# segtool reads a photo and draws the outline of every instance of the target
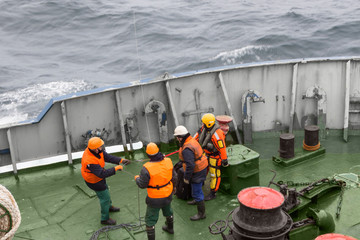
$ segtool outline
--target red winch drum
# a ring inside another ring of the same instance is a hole
[[[318,236],[315,240],[357,240],[357,239],[350,236],[342,235],[343,234],[332,233],[328,233],[330,234],[326,234]]]
[[[271,188],[265,187],[249,187],[251,188],[246,188],[240,191],[237,196],[240,206],[234,210],[232,217],[234,226],[230,228],[232,230],[234,239],[246,240],[259,239],[285,240],[287,234],[291,229],[293,222],[290,216],[282,209],[285,199],[281,193]]]

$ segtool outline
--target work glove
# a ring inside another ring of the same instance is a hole
[[[186,180],[184,177],[184,181],[183,179],[184,183],[189,184],[189,180]]]
[[[116,166],[115,167],[115,171],[121,170],[119,171],[123,170],[123,166],[122,165],[118,165]]]
[[[224,160],[223,159],[221,163],[223,167],[228,167],[229,165],[228,161],[229,160],[225,159]]]
[[[125,165],[126,165],[130,164],[130,160],[129,160],[122,158],[120,162],[121,163]]]
[[[136,179],[140,177],[139,175],[135,175],[134,179],[136,180]]]

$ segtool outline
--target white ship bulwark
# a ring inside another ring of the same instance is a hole
[[[326,137],[329,131],[335,130],[347,141],[348,136],[356,132],[360,126],[360,61],[360,57],[336,57],[332,58],[299,59],[229,66],[171,75],[165,74],[162,78],[150,79],[58,97],[51,100],[39,116],[35,119],[0,127],[0,172],[14,171],[16,174],[18,169],[34,166],[34,160],[40,165],[56,161],[68,161],[72,164],[72,159],[78,157],[76,153],[83,150],[89,133],[102,136],[108,146],[121,146],[115,151],[141,148],[146,142],[167,142],[173,138],[173,131],[177,124],[185,125],[192,134],[199,128],[201,114],[211,112],[217,115],[230,115],[233,119],[230,128],[236,142],[251,141],[251,135],[262,132],[285,130],[291,132],[310,124],[318,124],[322,137]],[[261,99],[247,93],[261,93]],[[243,96],[249,96],[248,101],[244,104]],[[63,156],[60,160],[57,156]]]

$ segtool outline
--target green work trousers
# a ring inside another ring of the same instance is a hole
[[[112,202],[110,196],[109,189],[105,189],[107,190],[99,191],[95,191],[99,199],[101,208],[101,221],[105,221],[109,219],[109,210],[111,206]]]
[[[145,219],[146,226],[155,226],[155,225],[157,222],[159,217],[159,213],[160,209],[161,209],[164,217],[172,216],[173,215],[173,211],[170,204],[167,205],[161,208],[152,208],[154,207],[147,206],[146,212]]]

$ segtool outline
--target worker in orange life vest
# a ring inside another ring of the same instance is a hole
[[[84,178],[85,182],[90,189],[94,190],[96,194],[99,199],[101,208],[101,224],[106,225],[115,225],[117,222],[109,217],[109,212],[117,212],[121,210],[111,205],[112,201],[111,200],[109,191],[106,182],[105,178],[109,177],[113,175],[118,171],[123,169],[123,167],[120,163],[126,165],[130,163],[130,161],[126,159],[110,155],[105,150],[104,141],[98,137],[93,137],[88,140],[88,145],[83,154],[81,162],[82,166],[81,169],[82,177]],[[118,165],[114,167],[109,169],[104,168],[106,162],[117,164]]]
[[[141,188],[147,188],[147,195],[146,200],[147,208],[145,217],[146,229],[148,240],[155,240],[155,225],[158,221],[160,208],[166,219],[165,225],[161,228],[170,234],[174,234],[173,223],[174,221],[173,216],[173,212],[171,205],[174,184],[176,184],[176,175],[174,171],[172,162],[170,158],[165,158],[155,143],[150,142],[145,149],[150,161],[144,164],[141,170],[140,175],[136,175],[135,178],[136,184]]]
[[[194,138],[198,141],[205,152],[209,162],[210,182],[210,193],[205,197],[205,201],[211,200],[215,198],[220,185],[221,179],[221,167],[228,167],[227,153],[226,151],[225,136],[224,132],[220,128],[220,126],[216,123],[214,114],[208,113],[203,115],[202,120],[202,126],[194,136]]]
[[[195,221],[200,220],[206,218],[205,211],[204,195],[202,189],[203,184],[206,179],[207,172],[208,162],[203,150],[198,142],[192,137],[188,131],[184,126],[181,125],[176,127],[174,131],[174,135],[180,143],[179,157],[183,164],[184,172],[184,183],[189,184],[191,183],[191,194],[194,200],[187,203],[193,205],[197,204],[198,213],[190,218],[190,220]]]

